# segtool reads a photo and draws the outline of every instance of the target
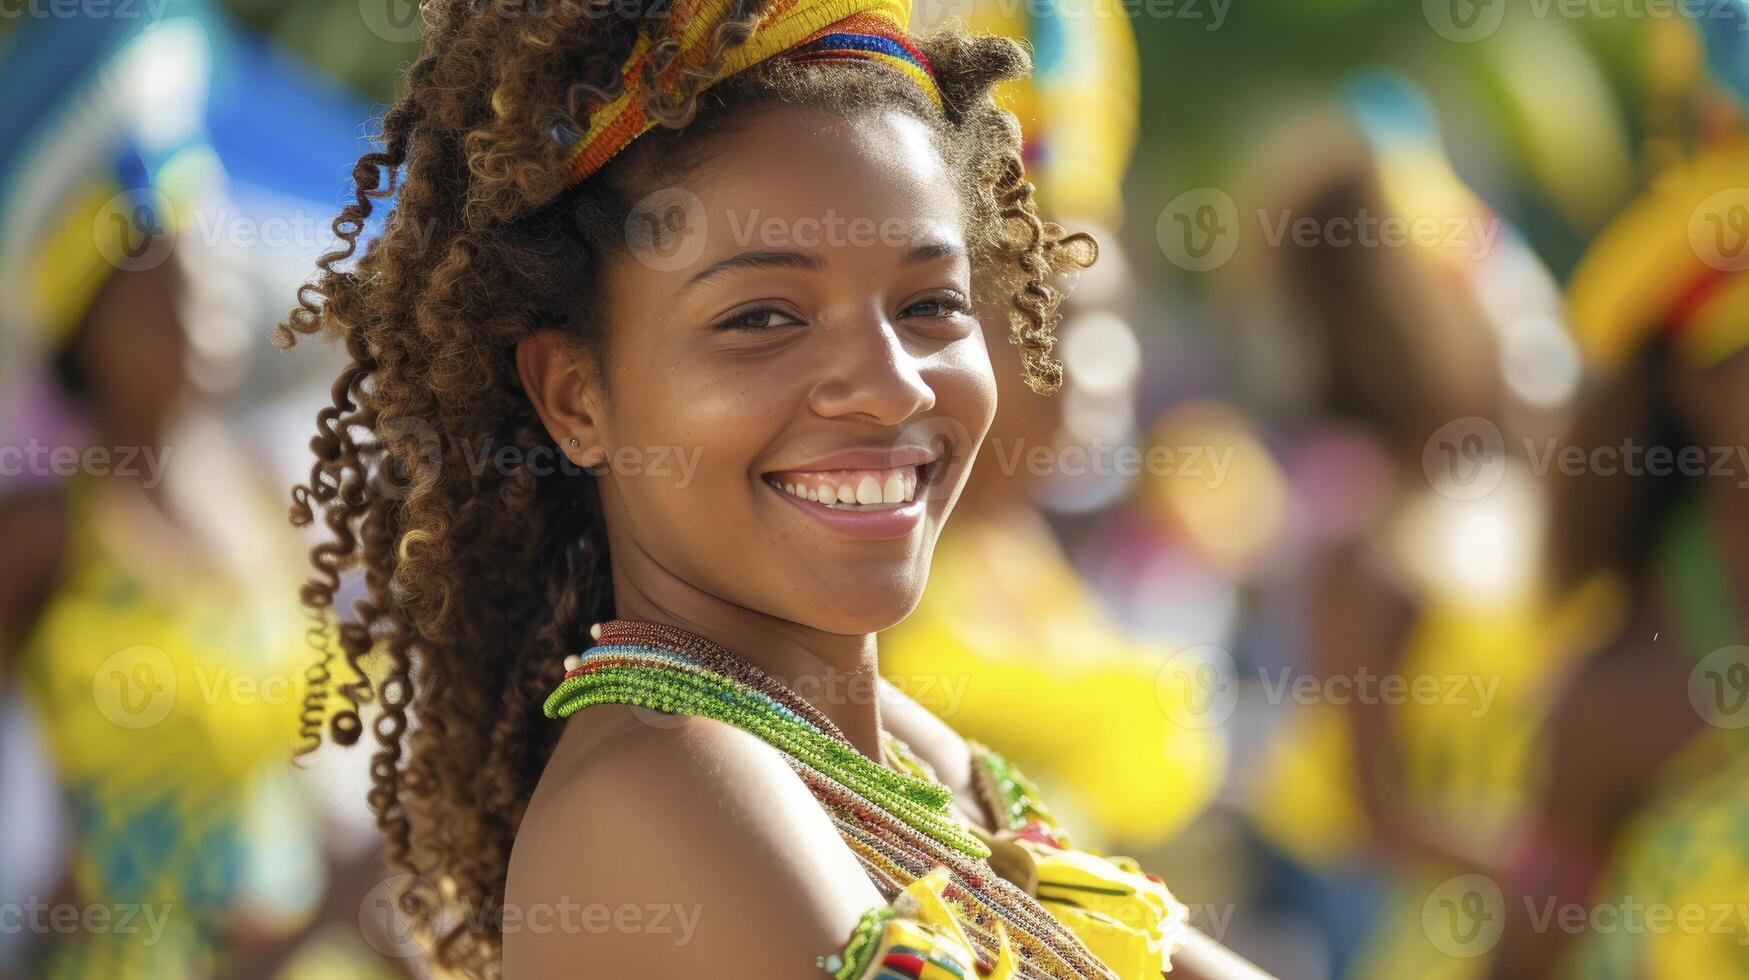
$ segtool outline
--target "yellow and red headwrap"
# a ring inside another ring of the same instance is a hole
[[[1688,361],[1703,366],[1719,363],[1749,343],[1749,140],[1736,138],[1712,146],[1695,159],[1666,173],[1597,237],[1575,271],[1568,290],[1569,314],[1577,340],[1588,361],[1607,375],[1627,364],[1650,337],[1663,332]]]
[[[910,0],[770,0],[743,44],[727,50],[708,87],[779,54],[801,61],[860,60],[884,64],[914,79],[937,109],[942,105],[930,64],[905,32],[910,15]],[[654,55],[647,36],[640,35],[621,72],[624,87],[619,97],[591,113],[590,128],[574,146],[569,163],[571,183],[580,182],[657,124],[645,110],[651,92],[643,77]],[[656,79],[657,88],[665,89],[685,73],[703,69],[717,30],[736,7],[730,0],[676,0],[670,18],[684,25],[679,52]]]

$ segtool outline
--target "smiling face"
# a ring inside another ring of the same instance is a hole
[[[710,159],[671,187],[646,195],[626,223],[630,253],[614,259],[606,275],[603,378],[585,370],[576,411],[541,409],[560,446],[576,436],[584,448],[574,458],[606,458],[599,482],[616,569],[639,589],[666,588],[657,578],[760,613],[831,633],[858,634],[886,628],[909,614],[924,587],[933,547],[995,411],[995,381],[978,322],[971,311],[972,273],[958,192],[925,124],[900,111],[874,111],[854,117],[794,109],[760,112],[712,143]]]

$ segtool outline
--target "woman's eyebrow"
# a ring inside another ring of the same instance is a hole
[[[916,246],[907,252],[903,260],[906,265],[943,258],[958,258],[964,256],[966,251],[962,244],[951,242],[934,242]]]
[[[687,286],[694,286],[733,271],[762,268],[787,268],[807,270],[817,270],[824,267],[824,261],[818,257],[797,252],[777,251],[747,251],[729,257],[711,265],[695,275],[688,281]]]

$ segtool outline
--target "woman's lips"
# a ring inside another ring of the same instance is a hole
[[[919,464],[894,467],[772,472],[764,475],[766,485],[802,511],[837,532],[857,538],[890,538],[909,534],[920,522],[928,501],[916,493],[921,482]]]

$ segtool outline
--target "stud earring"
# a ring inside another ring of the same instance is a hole
[[[580,447],[579,439],[572,437],[569,441],[570,448],[574,450]]]

